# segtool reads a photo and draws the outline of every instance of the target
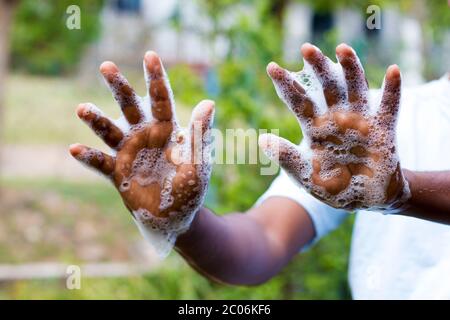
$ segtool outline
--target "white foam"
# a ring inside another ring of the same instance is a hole
[[[174,245],[178,235],[186,231],[189,227],[203,201],[203,199],[205,192],[201,193],[190,200],[178,210],[170,212],[168,217],[158,217],[147,210],[142,208],[133,211],[133,215],[141,233],[150,243],[161,258],[163,258],[167,256]],[[175,196],[183,196],[183,194],[175,194]],[[172,200],[173,202],[173,196],[170,196]]]

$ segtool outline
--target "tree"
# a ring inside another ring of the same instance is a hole
[[[6,89],[5,91],[6,84],[6,80],[8,72],[9,60],[10,38],[10,31],[13,20],[14,13],[18,0],[0,0],[0,67],[0,126],[3,121],[4,107]]]
[[[99,14],[103,7],[103,0],[79,0],[75,1],[69,0],[42,0],[38,1],[30,0],[21,0],[14,17],[14,21],[11,28],[11,58],[10,65],[13,70],[19,70],[35,74],[59,75],[74,72],[87,46],[98,36],[101,26]],[[72,15],[66,10],[76,3],[80,10],[80,29],[71,29],[67,27],[68,18]]]
[[[4,105],[6,79],[8,71],[9,56],[10,40],[10,28],[13,20],[13,16],[14,10],[19,0],[0,0],[0,63],[0,121],[3,116]]]

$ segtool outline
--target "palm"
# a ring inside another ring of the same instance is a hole
[[[189,130],[185,132],[180,128],[175,118],[171,91],[161,61],[155,53],[149,51],[144,58],[144,67],[147,79],[149,98],[140,98],[133,90],[114,64],[106,61],[100,68],[122,110],[125,121],[113,121],[107,118],[93,104],[81,104],[77,110],[78,115],[116,152],[115,156],[108,155],[96,150],[80,145],[71,146],[71,152],[74,157],[100,172],[112,180],[126,205],[138,222],[156,229],[166,231],[176,231],[186,226],[202,203],[206,191],[210,173],[209,148],[210,128],[213,117],[213,101],[203,101],[194,109]]]
[[[127,207],[135,211],[139,208],[144,208],[155,216],[162,217],[170,217],[174,213],[181,213],[181,207],[187,205],[190,199],[195,199],[206,190],[199,179],[196,165],[189,163],[174,163],[171,158],[172,147],[184,143],[174,141],[166,145],[165,141],[169,141],[172,133],[170,126],[164,122],[157,122],[146,126],[133,134],[131,138],[125,142],[117,153],[114,171],[114,182],[121,194]]]
[[[387,73],[384,93],[379,107],[375,111],[370,109],[367,84],[362,67],[352,49],[344,44],[336,48],[340,65],[335,65],[316,48],[306,44],[302,49],[306,61],[304,71],[297,74],[290,73],[274,64],[269,64],[268,71],[281,97],[298,118],[305,136],[299,148],[286,140],[271,136],[262,137],[261,144],[273,157],[275,148],[279,148],[278,152],[279,162],[292,177],[316,197],[335,207],[342,208],[383,208],[391,206],[408,192],[406,184],[401,172],[395,145],[395,127],[400,98],[400,74],[396,66],[390,67]],[[319,95],[315,92],[319,88],[323,92]]]

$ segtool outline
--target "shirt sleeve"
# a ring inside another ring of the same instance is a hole
[[[259,198],[255,204],[255,206],[260,204],[269,197],[276,196],[286,197],[300,204],[308,213],[313,223],[315,230],[315,238],[301,250],[304,251],[314,244],[324,236],[333,230],[337,228],[348,215],[347,211],[340,209],[336,209],[318,200],[301,188],[286,174],[284,170],[281,170],[280,174],[272,183],[267,191]]]

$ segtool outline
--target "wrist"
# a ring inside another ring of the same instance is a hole
[[[185,216],[180,216],[174,215],[167,217],[154,217],[151,213],[144,209],[139,209],[137,210],[132,210],[133,220],[137,226],[139,231],[147,242],[152,245],[156,252],[161,258],[165,258],[176,245],[179,237],[187,232],[192,226],[197,215],[202,210],[198,209],[194,210]]]
[[[392,214],[399,214],[409,209],[411,205],[410,203],[411,195],[411,184],[414,178],[413,172],[406,169],[401,169],[402,177],[403,180],[402,187],[395,200],[388,205],[387,207],[382,209],[382,213],[387,215]]]
[[[205,212],[205,208],[201,207],[192,215],[194,215],[193,219],[188,228],[186,228],[183,232],[179,234],[176,240],[174,245],[177,250],[183,250],[183,248],[190,245],[191,244],[198,233],[196,230],[198,230],[204,219]]]

